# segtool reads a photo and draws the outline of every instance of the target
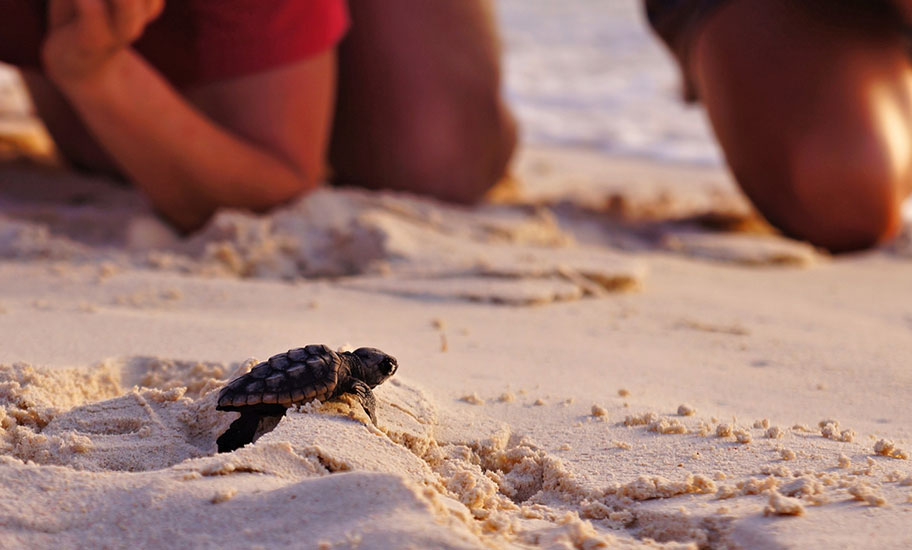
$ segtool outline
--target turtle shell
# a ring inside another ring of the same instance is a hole
[[[322,401],[331,397],[336,390],[342,363],[341,357],[325,345],[309,345],[305,347],[293,349],[285,353],[275,355],[253,367],[250,372],[232,381],[219,392],[217,409],[239,411],[249,407],[269,405],[288,407],[318,399]]]

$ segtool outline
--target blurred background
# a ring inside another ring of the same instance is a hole
[[[694,165],[723,167],[724,161],[700,106],[686,104],[680,99],[681,80],[671,57],[647,26],[641,0],[495,0],[504,46],[504,90],[521,124],[521,136],[525,144],[595,150],[615,156]],[[28,116],[28,100],[14,71],[0,63],[0,157],[4,147],[43,149],[48,147],[46,135],[36,132],[34,120]],[[904,218],[912,221],[912,198],[904,203]],[[17,143],[9,143],[12,135]]]
[[[564,145],[595,149],[614,154],[680,162],[721,165],[722,158],[699,107],[685,105],[679,98],[680,84],[677,71],[670,56],[648,30],[641,0],[496,0],[506,52],[505,65],[507,94],[519,117],[525,142],[540,145]]]

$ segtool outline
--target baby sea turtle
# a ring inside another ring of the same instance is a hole
[[[376,425],[376,401],[371,390],[393,375],[399,366],[394,357],[374,348],[363,347],[351,352],[336,353],[324,345],[309,345],[273,356],[253,367],[250,372],[232,381],[220,391],[216,410],[242,413],[217,440],[218,452],[230,452],[255,440],[257,436],[274,428],[292,405],[301,404],[314,400],[326,401],[345,393],[355,394],[373,423]]]

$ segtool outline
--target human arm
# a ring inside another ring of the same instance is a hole
[[[293,64],[252,75],[196,87],[181,94],[128,45],[155,14],[155,0],[51,0],[50,32],[43,51],[46,72],[92,133],[130,179],[145,193],[154,207],[181,229],[190,230],[202,225],[219,206],[263,210],[281,203],[316,185],[328,131],[334,84],[334,53],[328,52]],[[123,14],[130,6],[139,10],[131,19]]]

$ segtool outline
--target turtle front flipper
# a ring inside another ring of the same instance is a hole
[[[377,425],[376,416],[376,399],[370,387],[365,382],[358,380],[353,380],[346,393],[353,393],[358,397],[361,404],[371,421],[375,426]]]

